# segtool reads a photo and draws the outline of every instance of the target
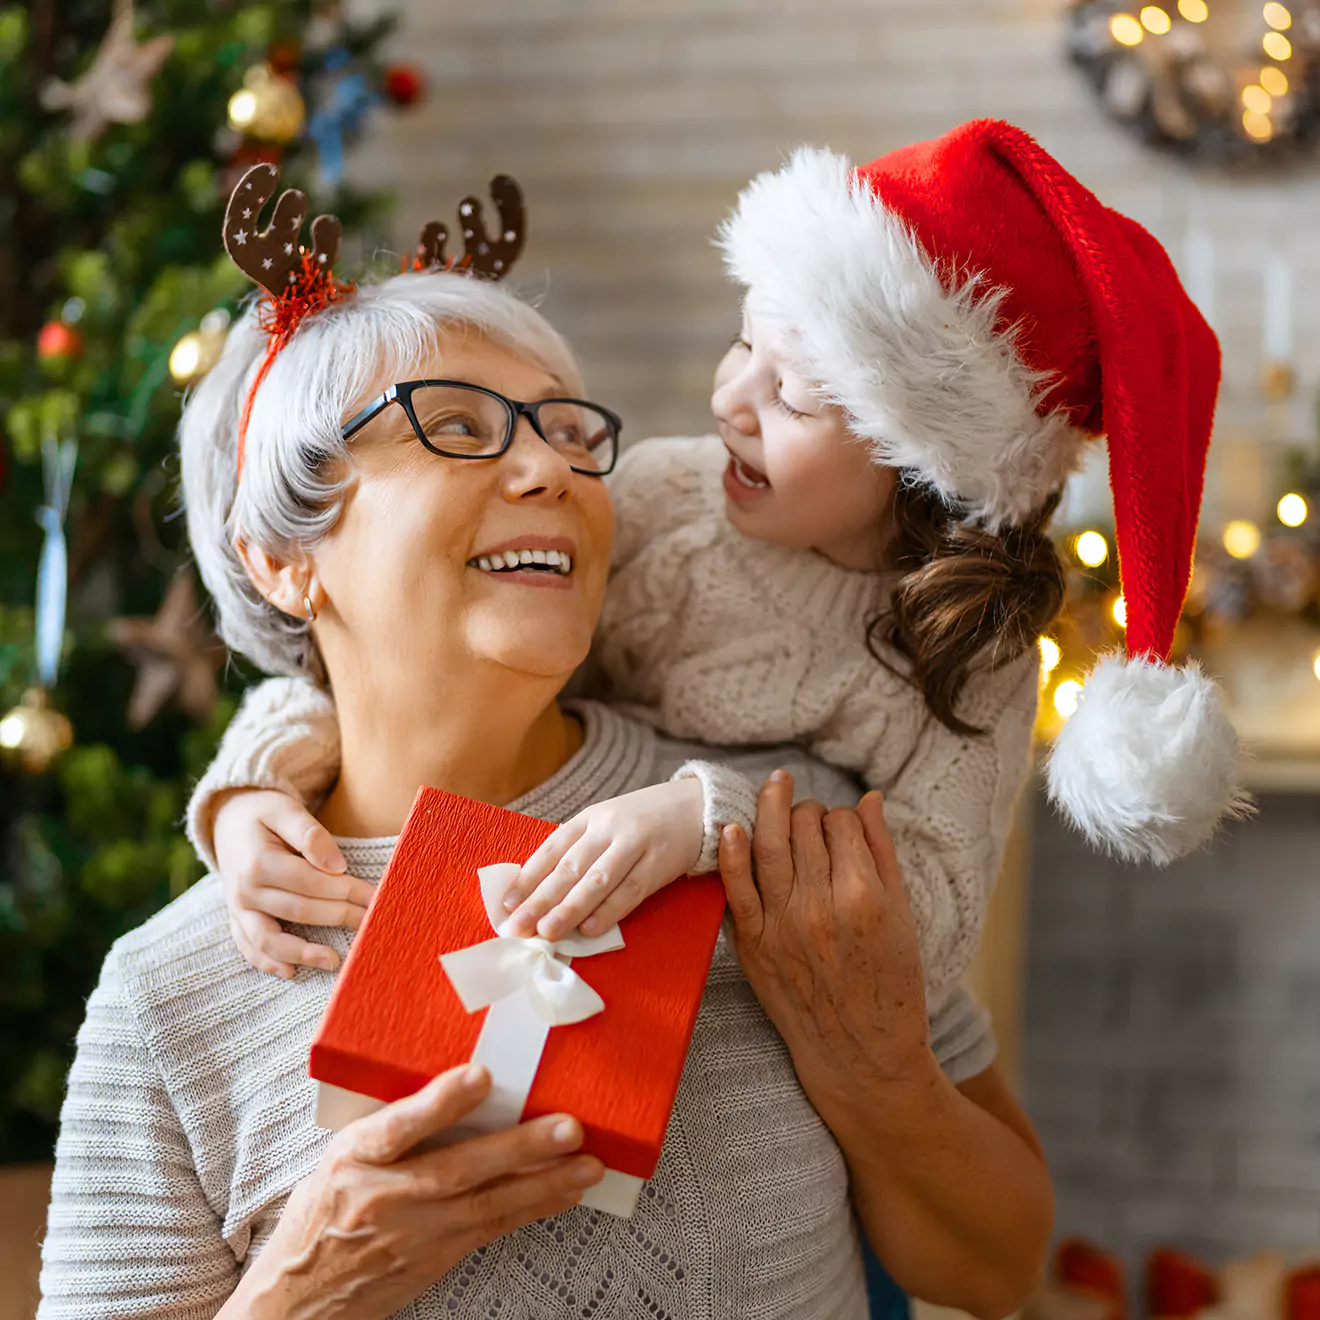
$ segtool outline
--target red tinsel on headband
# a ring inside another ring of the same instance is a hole
[[[244,463],[246,437],[256,393],[278,354],[288,343],[305,318],[340,300],[356,287],[351,283],[337,281],[326,265],[322,264],[314,253],[300,247],[301,267],[292,280],[288,292],[276,296],[268,293],[262,298],[258,311],[258,324],[267,337],[267,348],[260,367],[249,389],[240,419],[237,443],[237,479],[241,481]]]

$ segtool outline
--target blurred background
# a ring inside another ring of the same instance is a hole
[[[1110,0],[647,0],[486,0],[482,4],[208,0],[0,0],[0,1320],[31,1315],[48,1166],[72,1039],[106,947],[201,873],[177,825],[189,789],[253,674],[216,648],[177,517],[172,431],[183,390],[212,364],[246,286],[218,245],[223,196],[246,165],[267,159],[347,223],[347,274],[394,268],[421,226],[505,171],[523,183],[532,221],[520,278],[581,353],[592,392],[624,415],[627,436],[705,433],[709,377],[738,321],[711,237],[744,182],[802,142],[828,145],[860,162],[978,115],[1006,118],[1029,130],[1108,204],[1139,219],[1164,243],[1225,347],[1225,377],[1192,593],[1177,645],[1221,679],[1250,748],[1259,813],[1206,853],[1160,873],[1105,863],[1063,832],[1035,790],[1026,798],[974,980],[1056,1174],[1059,1250],[1036,1309],[1041,1317],[1147,1315],[1227,1314],[1249,1320],[1320,1315],[1320,445],[1317,434],[1320,381],[1320,5],[1196,0],[1141,7]],[[1070,566],[1069,612],[1042,647],[1041,748],[1071,712],[1092,654],[1119,642],[1123,627],[1103,451],[1070,489],[1056,526]]]

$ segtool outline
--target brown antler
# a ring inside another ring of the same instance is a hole
[[[522,191],[510,176],[498,175],[491,181],[491,193],[499,211],[501,223],[500,236],[493,240],[486,234],[482,201],[470,195],[460,203],[459,212],[464,235],[464,257],[452,264],[454,269],[497,281],[505,276],[520,254],[525,243],[526,216]],[[447,227],[433,220],[421,231],[414,269],[423,270],[432,267],[452,268],[445,251],[448,235]]]
[[[280,175],[277,166],[260,163],[246,172],[234,189],[225,212],[223,235],[225,247],[234,262],[251,279],[277,297],[288,291],[288,286],[297,280],[302,268],[299,238],[307,203],[303,192],[291,189],[283,192],[276,203],[269,226],[263,231],[257,230],[258,215],[274,193]],[[312,254],[319,269],[328,272],[338,254],[343,227],[335,216],[318,216],[311,226]]]

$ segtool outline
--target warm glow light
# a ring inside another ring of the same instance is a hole
[[[0,720],[0,748],[12,750],[20,746],[24,735],[25,723],[21,715],[14,713]]]
[[[1263,16],[1268,26],[1281,31],[1290,28],[1292,21],[1291,12],[1282,4],[1272,0],[1264,5]]]
[[[1142,27],[1136,18],[1129,14],[1121,13],[1111,17],[1110,22],[1111,34],[1116,42],[1126,46],[1136,46],[1144,39],[1144,33]]]
[[[251,90],[243,89],[235,93],[228,102],[228,117],[230,125],[235,128],[243,128],[252,122],[256,115],[258,107],[257,97]]]
[[[1108,557],[1109,547],[1103,535],[1094,531],[1087,531],[1077,537],[1074,548],[1077,559],[1085,566],[1094,568],[1103,564]]]
[[[1223,535],[1223,545],[1230,555],[1238,559],[1248,559],[1258,551],[1261,541],[1260,529],[1254,523],[1244,520],[1233,520],[1225,527]]]
[[[1110,611],[1115,622],[1122,628],[1126,628],[1127,624],[1127,608],[1124,596],[1120,595],[1115,598]]]
[[[1267,141],[1273,136],[1274,128],[1271,120],[1265,115],[1261,115],[1248,110],[1243,116],[1242,121],[1244,129],[1252,138],[1258,141]]]
[[[1061,658],[1061,649],[1056,641],[1050,637],[1042,636],[1039,640],[1039,646],[1041,657],[1041,668],[1044,675],[1051,673],[1059,665]]]
[[[1192,23],[1202,23],[1208,18],[1208,6],[1204,0],[1179,0],[1178,9],[1183,18]]]
[[[1271,31],[1263,37],[1262,44],[1266,54],[1271,58],[1281,62],[1290,59],[1292,54],[1292,46],[1289,40],[1279,32]]]
[[[1164,9],[1157,5],[1146,5],[1141,11],[1140,17],[1143,26],[1151,33],[1155,35],[1163,35],[1169,32],[1172,25],[1170,17]]]
[[[1248,111],[1258,116],[1267,116],[1272,108],[1273,98],[1261,85],[1252,84],[1244,88],[1241,94],[1242,103]]]
[[[1314,660],[1313,671],[1318,679],[1320,679],[1320,652],[1317,652]],[[3,724],[0,724],[0,739],[3,739]]]
[[[1277,515],[1280,522],[1289,527],[1300,527],[1307,519],[1309,510],[1305,498],[1297,493],[1284,494],[1277,506]]]
[[[168,368],[172,377],[177,381],[189,381],[196,370],[201,358],[201,350],[200,341],[197,335],[190,333],[181,338],[172,350],[168,362]]]
[[[1260,83],[1273,98],[1281,98],[1287,94],[1289,87],[1288,79],[1282,70],[1275,66],[1267,66],[1260,71]]]
[[[1069,718],[1076,712],[1083,685],[1075,680],[1065,680],[1056,687],[1053,696],[1053,703],[1057,713],[1065,719]]]

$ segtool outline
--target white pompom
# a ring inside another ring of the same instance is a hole
[[[1249,813],[1251,800],[1238,784],[1239,746],[1237,736],[1224,711],[1217,686],[1194,664],[1177,668],[1148,659],[1109,655],[1100,659],[1083,689],[1077,710],[1061,730],[1047,764],[1048,797],[1095,846],[1131,862],[1148,861],[1163,866],[1207,842],[1222,821]]]

